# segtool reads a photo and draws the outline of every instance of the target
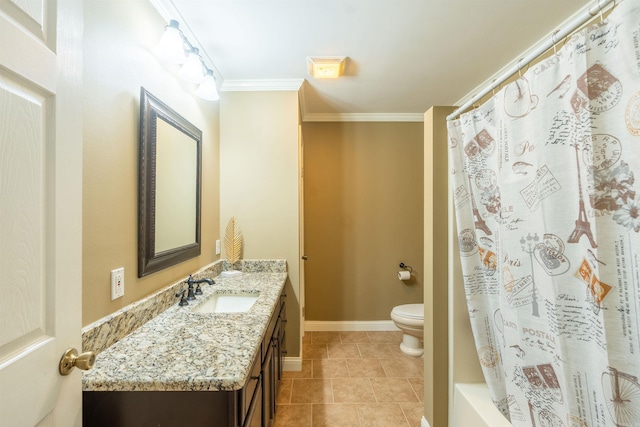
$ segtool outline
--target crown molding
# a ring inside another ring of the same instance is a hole
[[[305,113],[302,118],[303,122],[424,122],[424,113]]]
[[[245,80],[232,80],[226,79],[221,86],[221,91],[231,92],[236,91],[299,91],[305,79],[267,79]]]
[[[302,120],[304,122],[424,122],[424,113],[306,113],[306,105],[305,92],[303,88],[304,79],[269,79],[237,80],[225,79],[221,87],[221,92],[262,91],[299,91],[299,97]]]
[[[300,111],[303,122],[424,122],[424,113],[309,113],[306,108],[307,104],[306,97],[305,84],[299,92]]]

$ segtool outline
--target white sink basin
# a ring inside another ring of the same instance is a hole
[[[199,313],[216,313],[247,312],[253,305],[259,296],[258,292],[254,293],[221,294],[214,294],[205,301],[194,308],[192,312]]]

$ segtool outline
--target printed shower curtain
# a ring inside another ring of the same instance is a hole
[[[624,0],[616,6],[610,16],[567,38],[551,55],[531,67],[480,107],[449,123],[450,162],[461,260],[470,318],[480,361],[495,405],[517,426],[593,427],[600,426],[640,426],[640,1]]]

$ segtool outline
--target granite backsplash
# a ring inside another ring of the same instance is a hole
[[[82,345],[83,351],[93,351],[98,354],[124,337],[128,335],[179,301],[175,296],[185,285],[186,277],[159,290],[152,294],[90,324],[82,329]],[[219,260],[192,275],[196,279],[207,277],[214,278],[226,270],[237,270],[249,273],[265,272],[270,273],[287,273],[286,260],[243,260],[236,262],[233,266],[226,260]]]

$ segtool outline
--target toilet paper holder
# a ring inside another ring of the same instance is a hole
[[[399,267],[406,270],[408,269],[411,274],[413,270],[413,268],[411,266],[405,265],[402,261],[399,265]]]

